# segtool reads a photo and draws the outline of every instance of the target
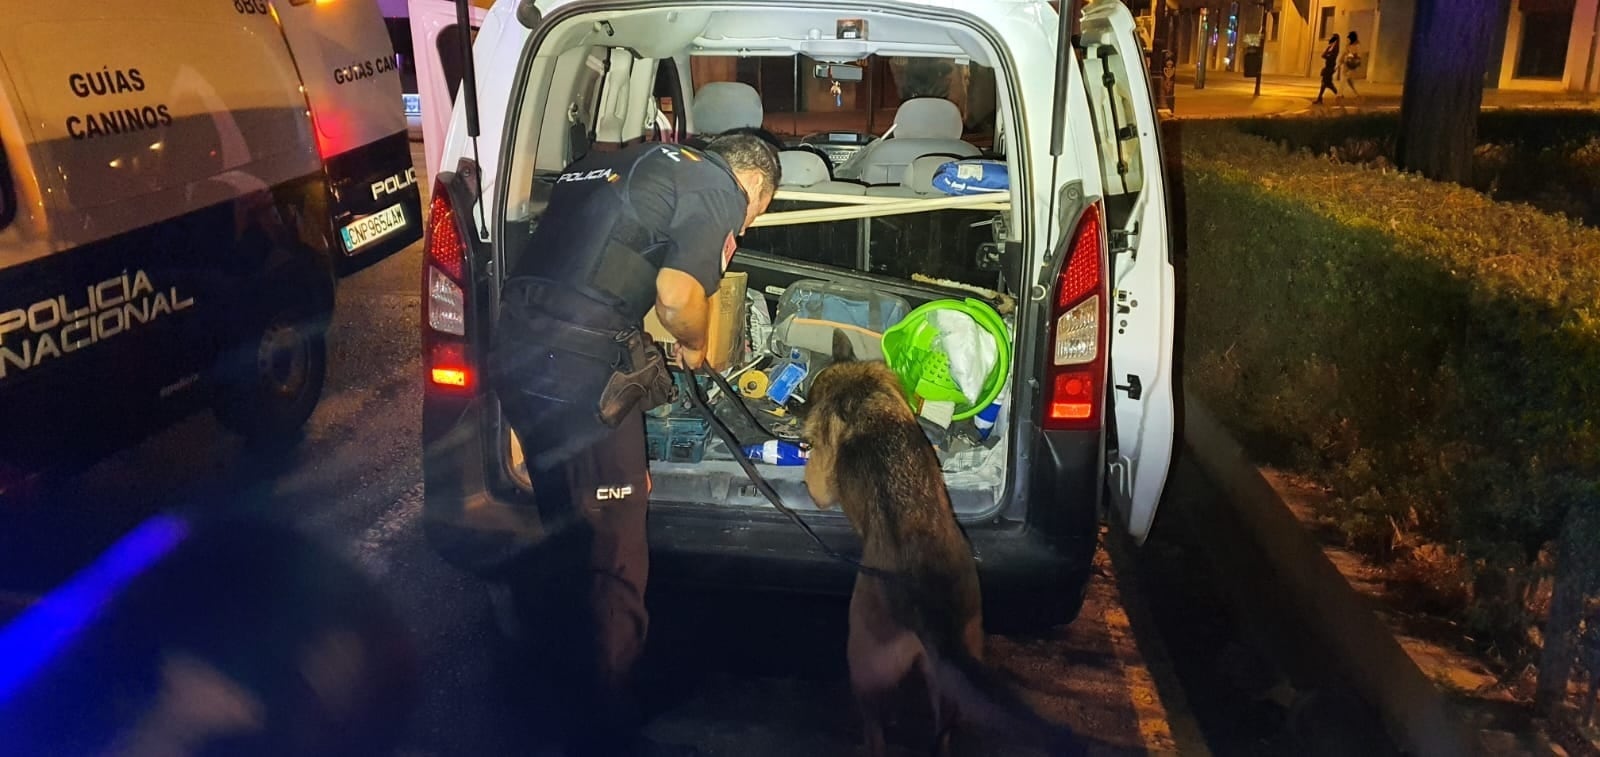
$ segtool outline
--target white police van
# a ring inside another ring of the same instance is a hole
[[[701,2],[603,0],[502,0],[490,10],[473,48],[481,136],[469,135],[465,97],[457,97],[430,208],[423,315],[425,500],[433,527],[486,500],[532,503],[527,475],[482,369],[502,277],[520,255],[559,254],[527,244],[562,168],[584,151],[760,125],[787,142],[776,202],[745,237],[729,268],[747,275],[749,289],[771,300],[799,280],[841,282],[915,304],[978,295],[1009,303],[1013,355],[1008,403],[993,429],[998,439],[958,467],[946,462],[946,486],[979,558],[986,607],[996,626],[1050,624],[1071,619],[1081,604],[1103,510],[1139,541],[1149,532],[1170,466],[1176,419],[1173,352],[1176,285],[1157,118],[1134,20],[1119,0],[1095,0],[1082,10],[1074,37],[1051,4],[1040,0],[716,0]],[[652,463],[652,578],[843,593],[851,586],[852,568],[824,557],[803,533],[770,509],[732,458],[714,459],[709,447],[703,460]],[[842,514],[817,510],[805,492],[801,467],[765,466],[769,480],[826,540],[842,547],[853,539]],[[977,196],[939,190],[933,180],[953,162],[976,158],[1005,166],[1008,182]]]
[[[413,164],[400,73],[394,47],[376,0],[271,0],[271,5],[299,73],[314,126],[317,151],[323,159],[332,194],[331,221],[337,235],[340,260],[373,260],[390,254],[422,238],[420,188]],[[250,0],[265,8],[269,0]]]
[[[422,218],[390,45],[374,0],[171,0],[95,5],[0,0],[0,291],[0,495],[45,472],[88,462],[203,404],[213,404],[224,424],[259,441],[292,439],[319,400],[338,262],[399,249],[421,237]]]

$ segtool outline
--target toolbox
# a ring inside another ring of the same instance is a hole
[[[676,401],[652,409],[645,414],[647,454],[652,461],[683,463],[698,463],[703,460],[706,442],[710,432],[709,423],[694,406],[691,396],[693,382],[700,384],[702,391],[708,390],[709,379],[697,375],[692,378],[683,373],[674,371],[672,375],[678,394]]]
[[[664,418],[701,417],[693,402],[691,380],[685,373],[673,371],[672,376],[677,394],[676,401],[646,410],[647,418]],[[696,374],[693,379],[698,384],[703,392],[709,393],[714,385],[708,377]]]
[[[710,432],[709,423],[704,418],[674,416],[664,417],[646,416],[646,436],[648,457],[654,461],[678,463],[700,463],[704,458],[706,442]]]

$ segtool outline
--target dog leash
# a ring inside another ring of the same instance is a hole
[[[785,514],[805,531],[818,545],[832,556],[870,572],[879,570],[863,566],[857,561],[839,555],[828,547],[804,522],[798,513],[784,505],[779,496],[757,469],[744,455],[737,455],[737,460],[747,475],[774,507]],[[720,438],[733,449],[741,447],[736,435],[709,407],[710,399],[702,394],[698,382],[694,381],[691,374],[692,396],[698,409],[707,415],[708,422],[718,430]],[[743,402],[735,402],[747,420],[764,435],[770,439],[786,441],[772,431]],[[703,363],[700,371],[709,377],[724,396],[736,397],[736,392],[721,374]],[[969,550],[973,550],[971,539],[964,525],[957,519],[956,526]]]
[[[827,556],[850,566],[862,574],[888,581],[905,581],[898,573],[865,565],[860,561],[837,551],[824,541],[798,513],[783,503],[781,497],[748,457],[741,453],[742,446],[734,433],[712,409],[702,387],[694,378],[693,372],[689,372],[690,398],[697,409],[705,415],[710,425],[727,446],[750,480],[774,508],[786,516],[808,535]],[[699,370],[711,379],[726,396],[737,397],[737,393],[718,372],[703,363]],[[762,433],[774,439],[778,438],[741,403],[737,403],[746,415]]]

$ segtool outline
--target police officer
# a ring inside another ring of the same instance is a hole
[[[490,576],[501,584],[518,644],[531,651],[548,700],[538,705],[575,754],[611,756],[671,752],[638,738],[640,719],[627,692],[629,669],[642,651],[647,625],[644,592],[647,574],[646,512],[649,488],[643,411],[669,401],[672,386],[663,355],[641,327],[651,307],[676,341],[681,364],[697,369],[705,359],[710,302],[736,248],[736,239],[769,204],[780,177],[776,149],[749,134],[718,137],[703,150],[674,144],[646,143],[581,158],[558,178],[546,209],[519,259],[511,262],[489,356],[490,381],[523,447],[545,540],[511,557]]]

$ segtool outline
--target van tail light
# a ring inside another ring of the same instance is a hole
[[[312,123],[314,140],[319,156],[325,161],[338,155],[342,142],[339,138],[340,131],[336,116],[326,111],[319,111],[308,109],[307,112]]]
[[[475,389],[474,374],[469,359],[466,335],[467,299],[466,265],[467,243],[461,232],[460,219],[451,202],[446,186],[441,182],[436,182],[432,193],[425,233],[425,256],[423,276],[423,329],[422,342],[428,388],[468,393]]]
[[[1106,393],[1107,305],[1105,259],[1105,237],[1101,207],[1094,202],[1080,216],[1056,283],[1050,332],[1051,355],[1047,364],[1043,427],[1052,430],[1098,430],[1101,426]]]

